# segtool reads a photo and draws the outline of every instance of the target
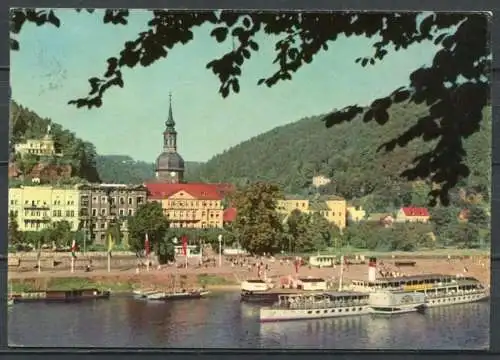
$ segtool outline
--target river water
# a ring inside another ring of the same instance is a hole
[[[369,349],[487,349],[489,345],[489,303],[475,303],[430,309],[424,314],[407,314],[390,317],[372,315],[331,319],[262,324],[257,321],[258,306],[239,303],[239,293],[219,293],[206,299],[163,303],[118,297],[105,300],[75,304],[46,304],[42,303],[16,304],[10,308],[8,322],[9,344],[14,346],[61,347],[156,347],[183,348],[252,348]]]

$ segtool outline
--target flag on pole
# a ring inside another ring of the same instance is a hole
[[[71,256],[74,258],[76,258],[76,249],[77,251],[76,241],[77,240],[73,239],[71,247]]]
[[[183,235],[181,239],[182,239],[182,247],[183,255],[186,256],[187,256],[187,246],[188,240],[186,235]]]
[[[114,241],[112,236],[111,233],[108,233],[108,252],[110,256],[112,251],[114,245]]]
[[[147,232],[145,235],[145,253],[146,257],[149,257],[150,253],[150,243]]]

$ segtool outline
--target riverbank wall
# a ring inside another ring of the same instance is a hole
[[[204,287],[210,290],[232,290],[239,289],[239,285],[234,279],[233,274],[229,273],[213,275],[214,274],[172,274],[164,273],[160,274],[152,272],[136,274],[91,274],[84,276],[74,276],[70,273],[65,276],[52,276],[48,274],[37,276],[13,278],[8,279],[13,292],[45,290],[67,290],[72,289],[95,288],[120,293],[126,293],[139,288],[148,288],[161,290],[174,288],[187,288],[185,289]]]

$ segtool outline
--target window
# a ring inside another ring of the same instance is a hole
[[[132,209],[128,209],[128,215],[131,216],[133,215],[133,210]]]
[[[106,215],[106,209],[104,208],[100,210],[101,215],[104,216]]]
[[[128,204],[131,205],[133,204],[133,200],[132,197],[128,197]]]
[[[142,204],[143,202],[143,197],[141,196],[139,197],[137,197],[137,204]]]
[[[125,200],[124,197],[120,197],[120,199],[119,200],[121,205],[124,205],[125,204]]]
[[[97,203],[97,199],[98,199],[95,195],[93,198],[92,196],[92,201],[93,203]]]
[[[57,212],[55,209],[53,212],[53,217],[56,217],[57,216]]]
[[[101,203],[107,203],[107,199],[106,196],[101,196]]]
[[[92,216],[97,216],[97,209],[92,209]]]
[[[124,210],[123,209],[119,209],[119,214],[120,216],[124,216]]]
[[[105,229],[106,228],[106,224],[105,223],[101,223],[100,226],[101,229]]]
[[[100,236],[101,240],[105,240],[105,234],[101,234]]]

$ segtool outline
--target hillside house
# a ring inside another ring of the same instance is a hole
[[[410,222],[427,223],[431,217],[427,208],[419,207],[413,207],[403,207],[398,210],[396,217],[396,222]]]

